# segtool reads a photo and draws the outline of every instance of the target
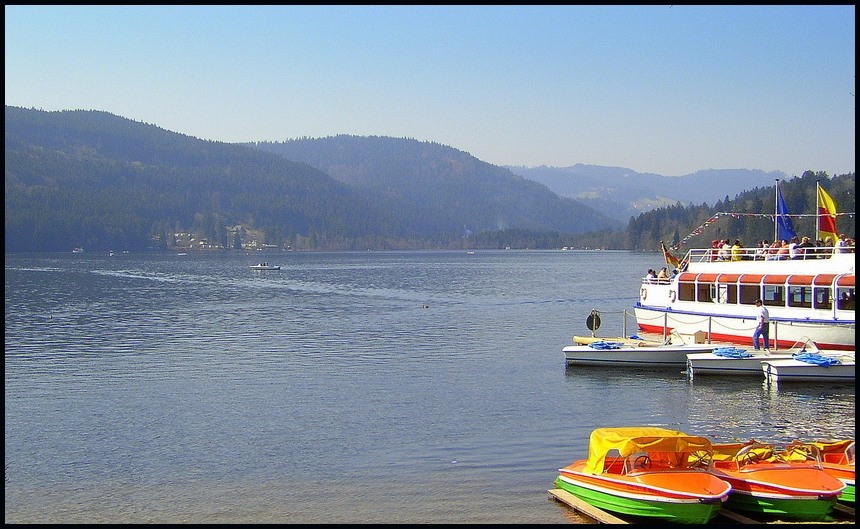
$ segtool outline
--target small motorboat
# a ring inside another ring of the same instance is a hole
[[[711,443],[708,439],[658,427],[643,427],[598,428],[591,432],[587,457],[560,469],[555,482],[557,488],[566,491],[592,506],[614,513],[676,523],[707,523],[716,516],[731,490],[731,485],[707,471],[712,458],[704,457],[698,460],[691,455],[695,453],[710,454]]]
[[[603,340],[592,341],[586,345],[571,345],[563,347],[562,352],[564,353],[567,365],[658,367],[686,368],[688,354],[705,353],[711,352],[718,346],[711,344],[668,343],[664,344],[645,341],[635,341],[628,339],[623,341]]]
[[[838,498],[839,502],[855,504],[855,441],[851,439],[831,439],[829,440],[819,440],[804,442],[797,440],[791,444],[796,445],[812,445],[820,452],[822,466],[824,470],[844,483],[846,488]]]
[[[253,270],[280,270],[281,267],[278,265],[274,265],[267,263],[259,263],[249,266]]]
[[[743,348],[731,346],[721,346],[708,353],[695,353],[687,355],[687,374],[691,379],[703,375],[717,375],[762,376],[762,361],[792,359],[792,352],[775,352]]]
[[[709,468],[713,475],[731,484],[732,491],[726,504],[727,509],[791,520],[811,522],[825,520],[835,506],[838,497],[847,488],[844,483],[824,470],[819,450],[813,446],[791,444],[783,445],[763,443],[754,440],[744,443],[712,443],[712,464]],[[708,457],[706,453],[692,455],[699,458]]]
[[[791,359],[769,360],[762,361],[761,368],[768,383],[797,382],[844,382],[855,383],[855,359],[854,352],[839,352],[831,353],[807,353],[794,355]]]

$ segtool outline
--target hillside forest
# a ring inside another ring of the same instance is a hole
[[[516,175],[508,169],[488,164],[452,147],[404,138],[342,136],[275,143],[231,144],[201,140],[99,111],[45,111],[6,106],[5,114],[5,247],[7,252],[66,252],[78,246],[89,251],[153,251],[485,249],[515,249],[596,248],[658,251],[662,240],[678,249],[705,244],[716,238],[740,239],[747,246],[774,235],[775,186],[760,186],[709,204],[674,204],[631,216],[626,224],[575,199],[558,196],[542,184]],[[837,228],[854,237],[855,173],[835,176],[811,170],[777,184],[798,234],[815,236],[816,186],[824,187],[838,207]]]

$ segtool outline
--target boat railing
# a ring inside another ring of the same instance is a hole
[[[820,350],[816,343],[812,339],[807,336],[805,336],[795,342],[792,346],[788,348],[788,352],[794,352],[795,350],[799,353],[818,353]]]
[[[696,249],[690,249],[682,261],[689,263],[741,261],[748,261],[783,260],[792,259],[787,252],[780,253],[776,248],[745,247],[726,256],[724,251],[722,257],[718,248]],[[798,254],[793,259],[798,260],[821,259],[828,259],[837,253],[855,253],[855,246],[838,247],[822,246],[801,248]]]
[[[643,284],[669,285],[670,285],[672,281],[671,278],[650,278],[646,276],[642,281]]]

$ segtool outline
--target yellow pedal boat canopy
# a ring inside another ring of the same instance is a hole
[[[606,456],[613,450],[617,451],[620,456],[625,457],[640,452],[654,452],[689,453],[701,450],[712,450],[711,441],[703,437],[690,435],[683,432],[657,427],[644,426],[642,427],[611,427],[594,429],[590,436],[587,460],[583,472],[593,474],[599,474],[603,472]]]

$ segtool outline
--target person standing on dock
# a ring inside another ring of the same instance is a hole
[[[754,350],[759,350],[759,337],[762,336],[764,343],[764,351],[769,353],[769,313],[767,309],[763,304],[762,299],[756,299],[755,304],[757,311],[757,325],[752,337]]]

